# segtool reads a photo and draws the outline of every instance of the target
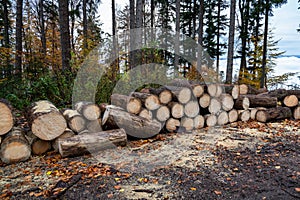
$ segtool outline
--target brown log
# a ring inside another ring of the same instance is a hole
[[[4,99],[0,99],[0,136],[5,134],[9,132],[12,128],[14,124],[14,119],[12,111],[12,108],[10,104],[7,100]]]
[[[84,155],[82,154],[90,153],[94,153],[110,148],[114,148],[118,146],[125,146],[127,142],[127,137],[126,133],[124,129],[118,129],[114,130],[106,131],[96,133],[92,133],[79,135],[76,135],[72,137],[66,138],[60,138],[58,141],[59,153],[60,153],[62,157],[75,156]]]
[[[283,101],[283,104],[286,106],[291,108],[297,106],[299,103],[298,99],[296,95],[289,95],[285,97]]]
[[[240,86],[240,95],[242,95],[251,94],[256,95],[267,92],[268,91],[264,88],[260,89],[257,89],[249,85],[243,84],[241,85]]]
[[[244,122],[246,122],[250,120],[251,114],[249,110],[238,110],[239,117],[237,118],[240,120]]]
[[[216,98],[212,98],[210,102],[210,104],[208,108],[209,112],[212,114],[216,114],[220,112],[222,107],[220,100]]]
[[[161,104],[165,105],[172,101],[173,97],[172,92],[167,89],[164,87],[156,89],[153,88],[150,88],[149,91],[151,94],[157,95]]]
[[[209,114],[204,116],[206,124],[208,127],[212,127],[216,126],[217,122],[217,118],[216,115],[212,114]]]
[[[138,115],[142,108],[142,103],[140,99],[119,94],[112,94],[110,98],[111,102],[111,104],[124,109],[128,111],[127,112]]]
[[[263,95],[267,95],[271,97],[276,97],[279,101],[283,101],[286,96],[293,95],[297,96],[297,97],[300,101],[300,90],[293,90],[277,89],[279,90],[274,90],[264,94],[260,94]]]
[[[154,110],[158,109],[160,106],[160,102],[158,96],[152,94],[144,93],[134,92],[133,94],[132,92],[130,96],[134,97],[139,99],[146,108],[151,111]]]
[[[228,113],[229,123],[232,123],[238,121],[238,111],[234,109],[230,110]]]
[[[178,128],[180,125],[180,121],[177,119],[171,118],[167,120],[166,125],[165,125],[168,132],[175,132]]]
[[[99,132],[103,131],[102,128],[101,123],[102,125],[101,118],[99,118],[99,119],[91,121],[88,121],[86,127],[87,130],[91,133]]]
[[[75,136],[75,134],[72,130],[67,128],[64,133],[54,140],[52,141],[52,145],[53,149],[57,152],[59,152],[59,150],[58,143],[59,139],[68,138]]]
[[[240,110],[245,110],[249,109],[250,103],[249,97],[248,99],[246,96],[244,96],[242,95],[238,97],[238,100],[237,98],[234,104],[234,108]]]
[[[219,97],[222,93],[223,92],[222,87],[218,84],[210,84],[212,85],[208,85],[207,88],[208,94],[212,97]]]
[[[75,132],[75,133],[79,133],[80,132],[86,128],[86,119],[76,110],[69,109],[65,109],[61,111],[66,120],[69,128]]]
[[[256,113],[256,117],[257,121],[262,122],[266,122],[278,120],[287,119],[292,117],[292,113],[290,108],[286,107],[276,107],[274,108],[270,108],[266,110],[261,110]]]
[[[66,120],[63,116],[58,110],[51,102],[47,101],[39,101],[34,103],[29,107],[28,116],[27,116],[31,129],[32,133],[38,137],[43,140],[47,140],[47,141],[55,139],[63,133],[67,126]]]
[[[90,102],[80,101],[82,102],[77,102],[75,105],[75,110],[76,110],[84,117],[88,120],[92,121],[97,119],[100,118],[101,112],[99,106],[94,103]]]
[[[205,120],[203,116],[201,115],[197,115],[194,119],[194,127],[195,129],[199,129],[203,128],[205,124]]]
[[[234,105],[234,101],[232,96],[228,94],[222,94],[219,99],[220,99],[222,107],[223,110],[225,111],[229,111],[233,109]]]
[[[227,112],[225,111],[223,111],[219,113],[217,119],[217,124],[221,126],[222,126],[228,123],[229,121],[229,117]]]
[[[295,108],[293,113],[294,119],[299,120],[300,118],[300,106],[299,106]]]
[[[9,164],[28,160],[30,158],[31,154],[31,148],[21,129],[16,127],[15,127],[6,135],[1,144],[0,154],[1,160],[5,163]]]
[[[191,85],[194,96],[198,98],[202,96],[204,93],[204,86],[203,85],[195,84],[196,85]]]
[[[145,118],[149,120],[152,120],[153,119],[152,112],[147,109],[142,109],[140,113],[139,112],[139,116]]]
[[[208,108],[210,104],[211,99],[210,95],[205,93],[205,94],[202,95],[199,99],[199,104],[201,108]]]
[[[162,106],[158,108],[154,113],[155,113],[155,117],[158,121],[163,122],[164,122],[170,118],[170,111],[168,107],[166,106]]]
[[[229,94],[234,98],[232,99],[237,99],[240,93],[239,88],[240,88],[239,85],[223,85],[225,93]]]
[[[25,136],[29,143],[31,147],[32,153],[32,154],[37,155],[41,155],[47,152],[51,149],[51,142],[49,141],[42,140],[36,136],[30,131]]]
[[[243,98],[248,98],[249,100],[249,107],[251,108],[260,107],[264,107],[269,108],[278,106],[277,105],[277,98],[273,97],[257,95],[253,95],[249,94],[247,95],[239,95],[241,96],[237,99],[239,100]],[[247,109],[247,107],[246,107],[242,109]],[[243,107],[239,107],[240,109]]]
[[[179,103],[184,104],[188,103],[192,98],[193,96],[192,90],[190,88],[186,87],[167,86],[164,86],[172,92],[174,97],[176,97]]]
[[[172,117],[178,119],[182,118],[184,115],[184,106],[181,104],[177,102],[170,102],[168,105],[168,106],[170,109]]]
[[[154,120],[149,120],[145,118],[134,115],[127,112],[117,107],[109,106],[111,107],[108,107],[104,114],[102,121],[102,123],[104,130],[120,128],[124,128],[127,134],[134,137],[139,138],[149,138],[154,136],[159,133],[162,128],[161,123]]]
[[[190,117],[188,118],[193,118],[197,116],[199,114],[200,110],[200,109],[199,105],[197,101],[189,101],[184,107],[184,112],[185,116]]]
[[[191,132],[194,128],[194,120],[191,118],[190,118],[185,117],[181,119],[181,126],[184,127],[187,132]]]

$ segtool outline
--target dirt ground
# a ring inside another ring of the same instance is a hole
[[[110,149],[104,152],[73,158],[63,158],[55,152],[51,152],[44,156],[33,156],[30,161],[10,165],[0,164],[0,199],[149,199],[265,199],[300,199],[300,121],[283,121],[274,123],[263,124],[255,122],[241,123],[236,123],[223,127],[205,129],[188,133],[160,134],[153,138],[146,140],[131,140],[126,147]]]

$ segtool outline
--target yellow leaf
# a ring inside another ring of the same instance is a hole
[[[46,171],[48,172],[45,174],[50,175],[52,174],[52,171]]]
[[[280,169],[282,167],[279,166],[275,166],[275,169]]]
[[[190,190],[195,191],[197,190],[197,188],[191,187]]]
[[[120,181],[120,178],[115,178],[115,181],[118,181],[116,182]]]

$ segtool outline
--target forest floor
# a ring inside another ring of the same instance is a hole
[[[100,153],[71,158],[63,158],[55,152],[51,152],[44,156],[33,156],[29,161],[11,165],[0,164],[0,199],[149,199],[256,199],[300,199],[300,121],[286,121],[264,124],[255,122],[241,123],[236,123],[220,128],[203,129],[189,134],[185,133],[160,134],[151,139],[143,140],[131,140],[126,147],[111,149]]]

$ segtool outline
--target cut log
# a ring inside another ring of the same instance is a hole
[[[130,97],[125,95],[117,94],[112,94],[110,98],[111,102],[111,104],[124,109],[128,111],[127,112],[138,115],[142,108],[142,103],[138,98]]]
[[[0,156],[2,161],[5,163],[9,164],[27,160],[30,158],[31,154],[31,148],[21,129],[16,127],[15,127],[6,135],[1,144]]]
[[[40,101],[33,103],[29,108],[28,114],[27,116],[31,129],[32,133],[41,139],[49,141],[54,139],[61,135],[65,130],[67,126],[66,120],[63,116],[58,110],[51,102],[47,101]]]
[[[182,118],[181,121],[181,126],[184,127],[187,132],[191,132],[194,128],[194,120],[191,118],[184,117],[186,118]]]
[[[222,87],[218,84],[210,84],[212,85],[208,85],[207,88],[208,94],[212,97],[218,97],[222,94],[223,90],[222,92]]]
[[[99,132],[103,131],[102,128],[101,123],[102,125],[101,120],[101,118],[99,118],[99,119],[91,121],[88,121],[86,127],[87,130],[91,133]]]
[[[141,117],[128,113],[125,111],[117,107],[109,106],[111,107],[107,107],[107,109],[104,114],[102,121],[102,123],[104,130],[115,129],[119,127],[120,128],[124,128],[127,134],[134,137],[139,138],[148,138],[152,137],[156,135],[160,132],[161,128],[161,123],[154,120],[148,120],[145,118]]]
[[[249,100],[249,107],[247,106],[244,108],[245,110],[250,107],[251,108],[259,107],[263,107],[267,108],[276,107],[277,105],[277,98],[273,97],[257,95],[253,95],[249,94],[247,95],[240,95],[240,98],[239,96],[238,100],[244,98],[248,98]],[[241,105],[240,108],[242,108]]]
[[[193,118],[197,116],[199,114],[200,110],[199,105],[197,101],[192,101],[188,102],[184,107],[184,111],[185,115],[186,116],[190,118]]]
[[[178,128],[180,125],[180,121],[177,119],[171,118],[167,120],[166,125],[165,125],[168,132],[175,132]]]
[[[290,108],[286,107],[278,107],[274,108],[270,108],[266,110],[261,110],[256,113],[256,120],[260,122],[266,122],[278,120],[287,119],[292,117],[292,113]]]
[[[152,112],[147,109],[142,109],[142,110],[139,114],[139,116],[145,118],[149,120],[152,120],[153,116],[152,117]]]
[[[150,93],[158,96],[160,103],[165,105],[172,101],[173,97],[172,92],[164,87],[157,89],[150,88],[150,90],[149,88]]]
[[[135,92],[133,94],[132,92],[130,96],[140,99],[140,100],[149,111],[150,109],[150,111],[158,109],[160,106],[160,102],[158,96],[151,94]]]
[[[210,104],[208,108],[209,112],[212,114],[216,114],[220,112],[222,107],[221,103],[218,99],[214,98],[212,98],[210,102]]]
[[[210,95],[205,93],[205,94],[202,95],[199,99],[199,104],[201,108],[208,108],[210,104],[211,99]]]
[[[250,120],[251,114],[249,110],[238,110],[239,117],[237,118],[243,122],[246,122]]]
[[[245,110],[249,109],[250,103],[249,97],[248,99],[246,96],[239,96],[238,99],[237,98],[234,104],[234,108],[240,110]]]
[[[191,89],[186,87],[180,87],[170,86],[166,86],[166,88],[170,90],[177,99],[179,103],[184,104],[188,103],[192,98],[193,95]]]
[[[299,106],[295,108],[293,113],[294,119],[299,120],[300,118],[300,106]]]
[[[162,106],[156,110],[155,113],[155,117],[158,121],[163,122],[164,122],[170,118],[170,111],[168,107],[166,106]]]
[[[244,95],[249,94],[256,95],[267,92],[268,91],[264,88],[260,89],[257,89],[249,85],[243,84],[241,85],[240,86],[240,95]]]
[[[177,118],[175,119],[179,119],[183,117],[184,115],[184,106],[182,104],[175,102],[170,102],[168,105],[168,106],[170,109],[172,117]]]
[[[234,109],[232,109],[232,110],[228,112],[229,123],[232,123],[238,121],[238,111]]]
[[[198,98],[202,96],[204,93],[204,87],[205,86],[201,85],[195,84],[197,85],[192,85],[192,89],[194,96]]]
[[[221,111],[223,112],[220,112],[217,118],[217,124],[221,126],[222,126],[228,123],[229,121],[229,117],[227,112],[225,111]]]
[[[203,116],[201,115],[197,115],[194,119],[194,127],[195,129],[199,129],[203,128],[205,124],[205,120]]]
[[[53,149],[57,152],[59,152],[59,150],[58,143],[59,139],[69,138],[75,136],[75,134],[72,130],[67,128],[63,134],[54,140],[53,139],[52,145]]]
[[[296,95],[289,95],[285,97],[283,101],[283,104],[286,106],[291,108],[297,106],[299,103],[298,99]]]
[[[7,133],[12,129],[14,122],[14,118],[12,112],[12,108],[10,104],[7,100],[3,99],[0,99],[0,135],[3,135]]]
[[[36,136],[30,131],[25,136],[31,146],[32,154],[37,155],[41,155],[47,152],[51,149],[51,142],[49,141],[42,140]]]
[[[104,150],[110,148],[114,148],[118,146],[125,146],[127,142],[127,137],[126,133],[124,129],[118,129],[114,130],[106,131],[96,133],[92,133],[79,135],[76,135],[72,137],[66,138],[60,138],[58,141],[59,153],[60,153],[62,157],[75,156],[84,155],[82,154],[91,153],[96,153],[102,150]]]
[[[237,99],[240,93],[239,88],[240,88],[239,85],[224,85],[223,88],[224,86],[225,93],[226,93],[231,95],[233,99]]]
[[[61,111],[66,120],[69,128],[72,130],[77,133],[80,132],[86,128],[86,119],[76,110],[69,109],[65,109]]]
[[[291,90],[279,89],[277,90],[271,91],[265,94],[260,94],[263,95],[267,95],[269,96],[278,98],[279,101],[283,101],[286,96],[293,95],[297,96],[297,97],[300,101],[300,90]]]
[[[217,118],[216,115],[212,114],[207,114],[209,115],[205,115],[205,120],[206,124],[208,127],[212,127],[216,126],[217,122]]]
[[[83,101],[81,102],[77,102],[75,105],[75,109],[83,116],[88,120],[92,121],[97,119],[100,118],[101,112],[99,106],[91,102],[87,102]]]
[[[232,96],[228,94],[223,94],[220,96],[221,106],[222,104],[222,109],[225,111],[229,111],[233,109],[234,105],[234,101]]]

